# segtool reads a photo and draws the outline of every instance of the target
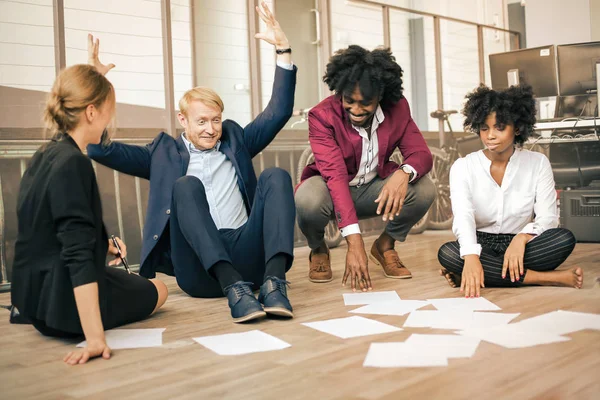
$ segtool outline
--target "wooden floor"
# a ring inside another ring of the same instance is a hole
[[[447,332],[408,328],[401,332],[344,340],[304,327],[301,322],[349,316],[347,307],[343,306],[341,279],[345,257],[345,246],[333,250],[334,281],[327,284],[312,284],[307,279],[308,248],[297,248],[295,264],[288,277],[292,284],[290,294],[296,317],[292,320],[266,320],[246,325],[232,324],[225,299],[192,299],[180,291],[173,278],[165,277],[171,295],[162,310],[148,320],[128,326],[138,328],[166,327],[162,348],[114,351],[111,360],[94,360],[86,365],[73,367],[65,365],[60,360],[75,343],[41,337],[31,326],[9,325],[7,313],[0,315],[0,399],[215,399],[219,398],[242,399],[445,399],[591,399],[600,397],[600,331],[582,331],[573,333],[569,342],[512,350],[482,342],[472,359],[450,359],[448,367],[397,369],[362,368],[362,363],[371,342],[403,341],[412,333]],[[595,278],[600,275],[600,244],[578,244],[565,266],[580,265],[585,271],[584,289],[538,287],[515,289],[483,289],[484,296],[498,305],[506,312],[521,312],[519,320],[558,309],[600,313],[600,289],[594,287]],[[387,279],[376,266],[370,267],[374,290],[396,290],[402,299],[422,299],[460,296],[458,290],[450,288],[437,273],[439,267],[436,258],[438,246],[452,238],[451,232],[431,232],[411,237],[396,248],[413,274],[413,279],[404,281]],[[293,347],[279,351],[231,357],[219,356],[192,341],[192,337],[245,331],[259,329],[289,342]],[[401,327],[407,317],[369,316],[374,319]],[[9,304],[9,294],[1,294],[0,304]],[[374,238],[367,240],[369,248]]]

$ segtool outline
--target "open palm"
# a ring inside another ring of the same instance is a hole
[[[286,48],[290,46],[287,38],[280,25],[273,15],[265,2],[261,2],[262,10],[257,6],[256,9],[257,13],[266,25],[266,32],[256,33],[255,38],[263,40],[280,48]]]

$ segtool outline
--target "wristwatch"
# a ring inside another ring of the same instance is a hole
[[[408,174],[409,178],[409,182],[413,180],[414,174],[413,170],[407,165],[406,164],[402,164],[401,166],[400,164],[400,169],[407,174]]]

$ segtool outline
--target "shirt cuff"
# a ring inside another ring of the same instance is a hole
[[[409,182],[409,183],[414,181],[417,177],[417,172],[412,166],[408,164],[404,164],[404,166],[408,167],[413,173],[413,177]]]
[[[293,63],[290,63],[290,64],[279,61],[276,61],[276,65],[287,70],[293,70]]]
[[[352,234],[359,234],[361,233],[360,228],[358,223],[354,223],[356,224],[351,224],[340,229],[342,236],[345,237]]]
[[[461,245],[460,248],[460,257],[463,258],[467,255],[475,255],[480,256],[481,252],[481,245],[479,244],[470,244],[468,245]]]
[[[539,226],[532,222],[533,223],[528,223],[519,233],[529,234],[532,235],[537,236],[543,233],[542,228],[541,230]],[[534,239],[529,239],[532,240]]]

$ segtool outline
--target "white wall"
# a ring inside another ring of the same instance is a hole
[[[0,0],[0,85],[31,90],[49,91],[55,76],[54,49],[53,18],[52,0],[40,0],[23,3]]]
[[[86,34],[90,32],[101,37],[101,61],[115,63],[118,67],[108,75],[117,90],[117,101],[129,104],[154,107],[162,122],[164,113],[164,88],[160,0],[65,0],[66,49],[67,65],[86,62]],[[194,14],[196,79],[198,85],[211,87],[221,95],[225,104],[225,116],[244,124],[251,120],[247,6],[245,0],[172,0],[173,64],[174,71],[175,103],[192,84],[191,57],[190,6]],[[0,0],[0,85],[48,90],[54,78],[54,64],[52,19],[52,0],[29,0],[25,3]],[[441,26],[443,50],[444,101],[446,109],[460,109],[465,93],[479,82],[476,28],[444,21]],[[330,0],[332,43],[332,52],[354,43],[370,49],[383,45],[383,19],[379,7],[363,6],[344,0]],[[432,18],[425,17],[425,71],[412,71],[408,20],[416,15],[393,11],[391,15],[392,50],[405,72],[405,95],[412,102],[411,75],[425,72],[427,83],[427,113],[437,108],[437,96]],[[504,24],[504,0],[387,0],[392,4],[488,24]],[[262,105],[267,105],[271,92],[276,59],[272,46],[260,41]],[[486,54],[509,50],[506,36],[486,31],[484,38]],[[118,115],[118,126],[143,127],[156,122]],[[422,130],[437,130],[437,121],[431,120]],[[460,116],[455,116],[454,124],[460,126]],[[234,90],[235,84],[241,84],[243,90]],[[260,31],[265,28],[261,20]]]
[[[205,86],[214,89],[221,97],[225,105],[224,118],[232,119],[244,126],[251,119],[248,35],[248,23],[246,2],[238,0],[193,0],[196,68],[196,82],[198,86]],[[233,88],[238,84],[243,85],[243,90],[237,90]]]
[[[117,126],[123,128],[168,127],[164,110],[165,104],[160,0],[106,0],[101,2],[92,0],[65,0],[65,46],[67,66],[87,62],[87,34],[91,33],[100,39],[101,62],[117,64],[107,76],[115,86],[118,105],[117,112]],[[48,92],[55,78],[53,16],[53,0],[29,0],[23,2],[0,0],[0,85],[33,91]],[[191,48],[189,0],[171,0],[174,84],[176,102],[184,91],[191,87]],[[31,113],[32,122],[28,127],[42,127],[38,103]],[[122,104],[144,106],[138,110],[126,106],[127,112],[120,112]],[[16,126],[23,126],[21,118]],[[33,98],[28,94],[23,95],[28,98]]]
[[[525,9],[527,40],[527,46],[530,48],[548,45],[555,45],[584,42],[592,41],[590,16],[591,12],[590,5],[590,0],[527,0]],[[595,23],[600,23],[600,21],[595,21]]]
[[[411,103],[413,96],[411,84],[411,75],[417,73],[425,73],[427,85],[427,114],[437,108],[437,86],[435,64],[435,49],[433,31],[433,19],[400,11],[390,10],[390,23],[391,50],[404,71],[404,85],[406,99]],[[441,21],[440,27],[442,44],[442,63],[444,108],[461,110],[466,93],[474,89],[479,83],[479,70],[477,32],[476,27],[455,22]],[[383,45],[383,17],[379,6],[362,5],[344,0],[331,0],[332,38],[332,52],[344,48],[351,44],[358,44],[368,49],[372,49]],[[384,3],[490,25],[505,27],[505,6],[503,0],[380,0]],[[410,18],[423,18],[425,39],[425,71],[411,71],[411,58],[409,23]],[[488,54],[510,50],[508,35],[498,35],[490,30],[484,30],[484,51],[487,59]],[[438,127],[437,120],[429,119],[427,126],[420,126],[422,130],[436,131]],[[450,118],[454,129],[460,129],[462,125],[462,116],[454,115]],[[414,113],[416,104],[411,104]],[[489,70],[488,61],[485,68]]]

